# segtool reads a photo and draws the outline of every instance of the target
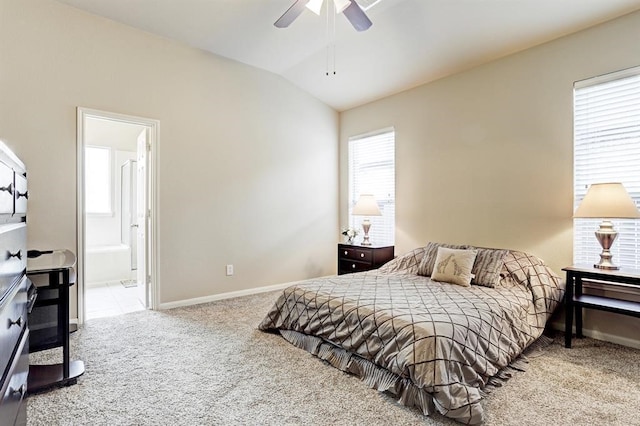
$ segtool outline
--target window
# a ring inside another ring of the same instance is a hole
[[[112,214],[112,169],[111,150],[106,147],[91,147],[87,146],[85,149],[85,206],[87,214]]]
[[[589,186],[594,183],[621,182],[637,205],[640,205],[640,66],[618,72],[578,82],[574,86],[574,210],[584,197]],[[640,269],[640,220],[626,219],[612,220],[619,235],[611,250],[616,264],[625,268]],[[592,264],[598,261],[601,248],[594,235],[601,221],[597,219],[574,219],[574,264]]]
[[[349,222],[350,226],[362,232],[361,224],[364,217],[352,215],[352,209],[361,194],[373,194],[383,215],[370,217],[372,225],[369,234],[371,242],[375,245],[394,244],[395,232],[395,133],[393,129],[386,129],[370,134],[349,138]]]

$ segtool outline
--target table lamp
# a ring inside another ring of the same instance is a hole
[[[618,235],[614,228],[610,219],[621,218],[640,218],[640,212],[622,184],[620,183],[602,183],[598,184],[592,184],[589,188],[584,198],[574,213],[574,218],[599,218],[603,219],[598,230],[594,233],[602,248],[602,252],[600,255],[600,262],[594,265],[595,268],[612,270],[620,269],[612,261],[612,256],[610,249]]]
[[[352,215],[368,216],[382,216],[381,212],[375,199],[372,194],[362,194],[353,208]],[[363,220],[362,225],[364,232],[364,238],[361,244],[366,246],[371,245],[368,234],[371,226],[371,223],[368,217]]]

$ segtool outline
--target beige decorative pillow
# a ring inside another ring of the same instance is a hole
[[[467,250],[451,249],[443,247],[438,247],[437,254],[433,271],[431,278],[436,281],[441,281],[459,285],[469,287],[473,277],[472,270],[477,254],[477,250]]]
[[[467,249],[472,247],[464,245],[457,245],[433,242],[429,242],[426,246],[424,252],[424,256],[418,267],[417,274],[423,276],[430,277],[433,272],[438,249],[438,248],[443,247],[453,249]]]

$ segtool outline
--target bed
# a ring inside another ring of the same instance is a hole
[[[430,243],[393,260],[377,270],[352,274],[311,279],[288,287],[282,292],[259,326],[262,331],[278,332],[290,343],[311,353],[335,367],[359,377],[370,387],[393,394],[401,404],[418,407],[426,415],[437,412],[466,424],[480,424],[485,420],[481,400],[489,385],[495,385],[506,378],[509,368],[518,367],[523,351],[541,337],[546,323],[564,296],[564,285],[558,276],[536,257],[520,251]],[[442,279],[443,265],[450,266],[471,282],[452,284]],[[461,257],[475,252],[471,265]]]

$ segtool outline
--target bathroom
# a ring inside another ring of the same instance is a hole
[[[138,139],[146,131],[144,126],[113,120],[90,118],[86,120],[84,137],[85,185],[85,251],[84,255],[85,269],[85,305],[86,319],[118,315],[145,309],[143,284],[138,279],[138,268],[137,199],[137,149]]]

